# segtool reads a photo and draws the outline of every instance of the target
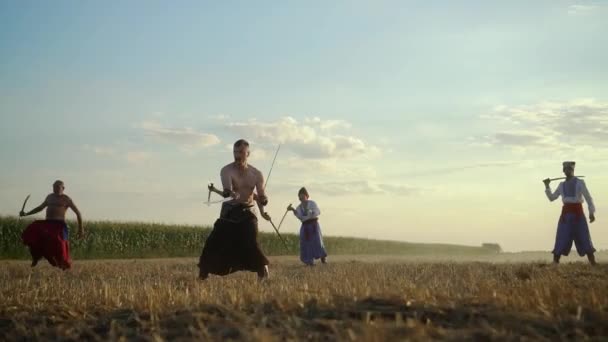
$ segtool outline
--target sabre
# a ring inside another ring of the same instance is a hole
[[[210,203],[211,193],[211,188],[213,187],[213,183],[209,183],[208,186],[208,195],[207,206],[210,206],[211,202]]]
[[[273,227],[280,239],[283,243],[286,250],[289,251],[289,249],[286,242],[280,234],[279,231],[273,222],[271,218],[269,221]]]
[[[21,215],[22,213],[24,217],[25,216],[25,212],[24,211],[26,204],[30,197],[30,194],[28,194],[23,203],[22,208],[19,214],[20,214],[19,217],[23,216]]]
[[[284,220],[286,216],[289,211],[289,209],[287,209],[284,214],[279,224],[278,229],[280,230],[282,223]],[[292,207],[291,206],[291,204],[290,204],[288,208]]]
[[[213,192],[223,197],[223,192],[222,192],[215,188],[213,183],[209,183],[208,186],[208,197],[207,206],[210,206],[210,204],[222,203],[233,199],[237,199],[239,197],[237,193],[232,193],[231,197],[224,198],[220,200],[212,201],[210,200],[212,191]]]
[[[566,177],[559,177],[555,178],[551,178],[548,180],[552,181],[566,179]],[[583,178],[586,176],[575,176],[578,178]]]
[[[264,186],[264,190],[265,190],[269,180],[273,168],[279,151],[281,146],[281,144],[279,144],[275,153],[272,164],[267,177]]]

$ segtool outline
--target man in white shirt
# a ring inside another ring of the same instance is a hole
[[[558,265],[561,255],[568,255],[574,242],[578,253],[581,257],[586,255],[591,265],[595,265],[596,263],[594,255],[595,249],[592,244],[589,230],[583,210],[582,203],[587,200],[589,215],[589,223],[595,222],[595,207],[591,196],[584,181],[574,176],[575,161],[567,161],[563,163],[563,171],[566,177],[565,181],[561,182],[553,193],[549,185],[551,180],[546,178],[544,181],[546,187],[545,192],[547,197],[550,201],[554,201],[561,196],[563,203],[562,212],[559,219],[554,249],[552,252],[554,255],[553,261]]]

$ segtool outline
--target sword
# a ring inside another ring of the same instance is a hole
[[[282,223],[286,216],[289,211],[289,209],[287,209],[280,222],[278,228],[280,230]],[[288,206],[291,207],[291,204]]]
[[[30,197],[30,194],[28,194],[23,203],[22,208],[19,214],[21,214],[18,216],[21,217],[22,215],[21,216],[22,212],[23,214],[24,217],[25,216],[25,212],[24,211],[26,204]]]
[[[208,197],[207,206],[210,206],[211,202],[210,203],[211,193],[212,191],[211,190],[213,186],[213,183],[209,183],[208,186]]]
[[[279,144],[275,153],[272,164],[265,182],[264,186],[264,190],[265,190],[268,183],[269,179],[271,175],[272,170],[274,166],[274,164],[276,160],[278,153],[280,149],[281,145]]]
[[[213,183],[209,183],[208,186],[208,201],[206,202],[207,206],[210,206],[210,204],[222,203],[233,199],[237,199],[239,197],[237,193],[233,193],[230,197],[224,198],[220,200],[212,201],[210,200],[211,196],[212,191],[213,192],[222,196],[223,196],[223,192],[222,192],[215,188]]]
[[[552,178],[548,180],[552,181],[566,179],[566,177],[558,177],[556,178]],[[583,178],[586,176],[575,176],[578,178]]]
[[[279,231],[273,222],[271,218],[269,221],[275,230],[280,239],[283,243],[286,250],[289,251],[289,249],[286,242],[280,234]]]

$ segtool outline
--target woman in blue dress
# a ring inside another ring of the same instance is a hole
[[[319,208],[315,202],[309,199],[309,192],[303,187],[298,191],[298,196],[301,203],[294,209],[290,204],[287,209],[292,211],[294,214],[302,223],[300,230],[300,258],[302,262],[313,267],[315,259],[321,259],[321,263],[326,263],[327,254],[323,242],[322,235],[318,219],[320,212]]]

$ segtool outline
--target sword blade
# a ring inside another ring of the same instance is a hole
[[[30,197],[30,194],[28,194],[25,199],[23,203],[22,208],[19,214],[21,214],[21,212],[25,212],[24,211],[26,204]],[[19,215],[19,219],[21,216],[22,215]]]
[[[279,237],[281,241],[282,241],[285,248],[288,252],[289,249],[286,242],[280,234],[277,228],[273,222],[274,221],[270,220],[269,221],[273,227],[275,231]]]
[[[282,224],[286,216],[289,211],[290,210],[286,210],[278,226],[279,231],[280,229]]]
[[[265,190],[271,175],[272,170],[274,166],[277,156],[281,146],[281,144],[279,144],[275,153],[272,164],[265,182],[264,186],[264,190]]]
[[[566,179],[566,177],[559,177],[555,178],[551,178],[550,181],[552,181]],[[578,178],[583,178],[586,176],[575,176]]]

